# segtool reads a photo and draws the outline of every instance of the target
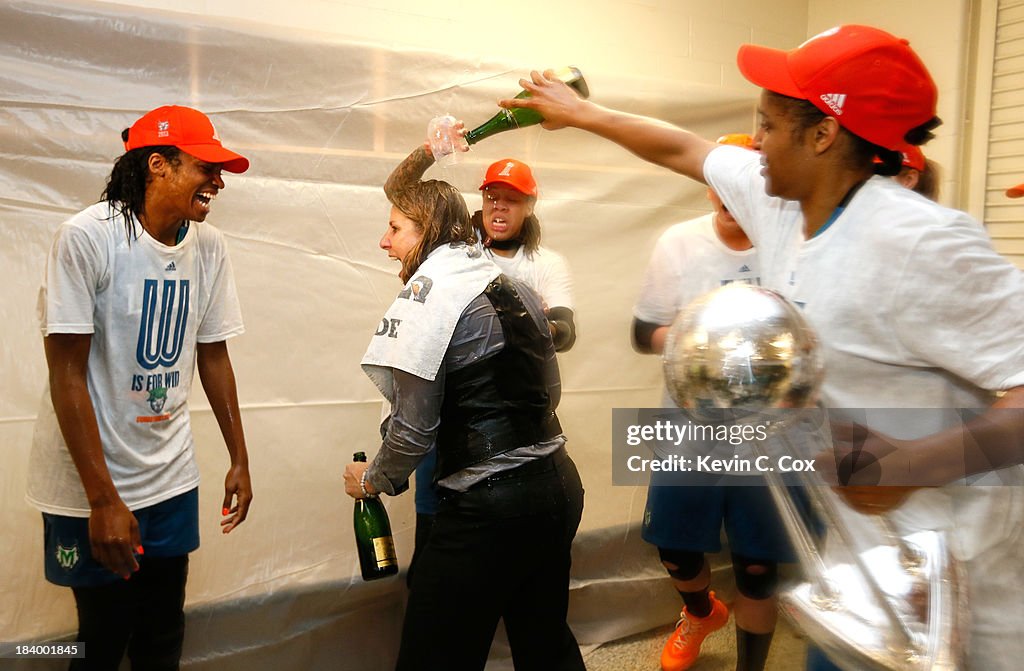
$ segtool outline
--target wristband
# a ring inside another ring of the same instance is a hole
[[[363,498],[375,498],[379,495],[369,493],[366,488],[367,470],[364,470],[360,478],[359,484]]]

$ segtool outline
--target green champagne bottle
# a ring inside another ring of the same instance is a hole
[[[388,516],[385,508],[377,497],[359,499],[355,501],[353,520],[355,536],[362,577],[366,581],[373,580],[397,574],[399,569]],[[352,459],[357,462],[366,462],[365,452],[356,452]]]
[[[470,145],[498,133],[518,128],[537,124],[543,121],[542,115],[535,110],[523,108],[507,109],[503,108],[493,117],[481,125],[465,134],[465,140]],[[589,98],[589,88],[580,70],[574,67],[567,67],[555,71],[556,76],[575,90],[584,99]],[[528,91],[524,90],[514,97],[519,98],[527,98],[532,96]]]

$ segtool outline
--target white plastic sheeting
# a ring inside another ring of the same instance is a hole
[[[163,104],[193,105],[211,115],[225,144],[252,159],[245,176],[225,175],[227,187],[208,219],[227,235],[248,333],[230,343],[252,463],[255,499],[248,522],[226,538],[217,531],[226,452],[201,390],[192,399],[201,473],[202,547],[191,558],[185,664],[188,669],[387,669],[393,665],[405,589],[402,580],[361,582],[351,532],[351,501],[343,494],[340,473],[356,449],[376,453],[381,400],[357,364],[381,314],[398,289],[397,268],[377,246],[389,209],[381,187],[390,170],[423,139],[428,118],[449,111],[472,125],[494,114],[496,98],[514,93],[529,68],[564,64],[494,62],[436,52],[406,51],[254,24],[90,3],[6,2],[0,6],[0,315],[3,325],[0,401],[0,641],[40,641],[74,634],[74,608],[70,593],[43,580],[41,518],[22,499],[32,428],[46,372],[35,313],[36,295],[49,242],[61,220],[98,199],[114,158],[122,152],[119,132],[145,111]],[[579,340],[573,351],[560,357],[564,389],[560,416],[588,492],[584,520],[574,551],[571,622],[582,644],[594,644],[664,624],[679,606],[654,553],[637,536],[645,490],[611,485],[611,408],[657,405],[660,374],[657,360],[632,353],[628,335],[632,303],[653,242],[664,227],[707,210],[703,187],[646,164],[613,145],[573,129],[552,133],[531,127],[481,142],[452,169],[432,168],[428,176],[447,179],[464,191],[471,210],[480,207],[476,187],[487,163],[509,155],[531,162],[539,182],[545,244],[567,255],[576,281]],[[581,63],[595,100],[614,107],[671,118],[709,136],[750,129],[753,105],[748,91],[706,90],[672,81],[605,76]],[[387,500],[400,557],[406,562],[412,550],[412,496]],[[16,668],[63,668],[55,662],[21,662]]]

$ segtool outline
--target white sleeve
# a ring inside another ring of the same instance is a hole
[[[222,236],[218,233],[215,238],[217,242],[215,247],[216,269],[212,279],[209,303],[205,312],[202,316],[197,330],[197,341],[201,343],[218,342],[245,332],[231,262]]]
[[[765,181],[761,173],[760,154],[743,148],[729,145],[722,145],[712,150],[706,158],[703,169],[706,182],[715,192],[730,211],[756,247],[761,246],[759,225],[763,218],[757,215],[759,208],[765,207],[772,198],[765,193]]]
[[[568,263],[562,255],[547,249],[541,249],[538,255],[542,262],[539,267],[537,291],[541,296],[548,308],[559,307],[574,309],[573,283]]]
[[[986,233],[970,218],[960,213],[959,219],[947,226],[929,228],[914,245],[898,278],[893,306],[895,333],[905,347],[921,358],[984,389],[1003,390],[1024,384],[1024,274],[993,249]]]
[[[86,229],[75,225],[63,224],[54,239],[47,262],[43,284],[40,289],[37,305],[41,328],[44,336],[56,333],[85,334],[94,333],[94,312],[97,292],[109,281],[107,250],[91,238]]]
[[[640,321],[660,325],[671,325],[680,307],[680,289],[682,285],[681,269],[685,263],[685,253],[676,245],[671,244],[674,237],[675,226],[664,233],[658,240],[653,250],[644,274],[639,296],[634,307],[634,317]]]

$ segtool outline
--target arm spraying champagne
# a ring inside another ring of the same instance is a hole
[[[460,136],[454,129],[456,121],[454,117],[447,115],[433,118],[428,127],[428,136],[432,153],[438,161],[455,156],[460,147],[471,145],[499,133],[544,122],[544,117],[538,110],[524,107],[516,108],[501,107],[500,111],[483,123]],[[566,84],[581,99],[589,99],[589,88],[582,74],[578,68],[571,66],[548,72],[551,77]],[[531,97],[532,93],[524,89],[515,96],[517,100]]]

